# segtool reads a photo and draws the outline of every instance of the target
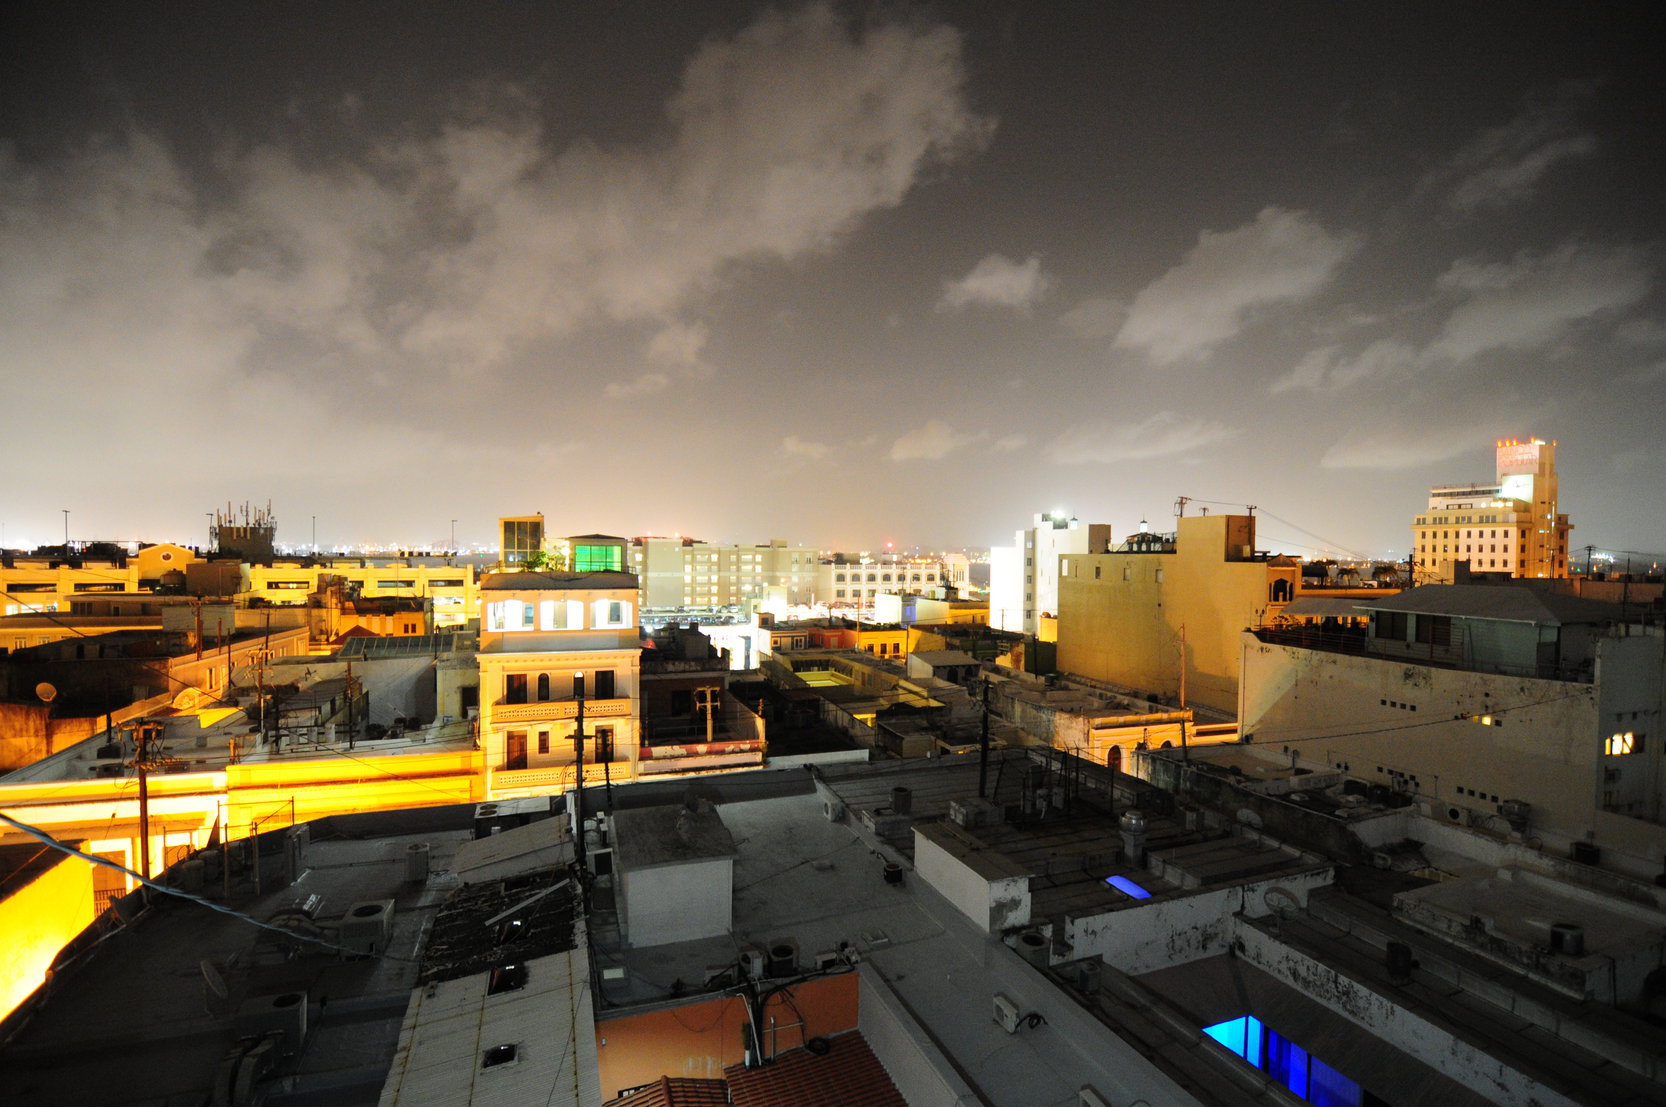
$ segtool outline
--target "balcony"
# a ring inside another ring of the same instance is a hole
[[[489,721],[491,725],[504,724],[549,722],[576,719],[578,700],[566,699],[513,704],[500,702],[489,706]],[[633,700],[627,697],[608,699],[584,699],[584,714],[586,719],[629,718],[633,713]]]
[[[495,770],[491,775],[490,791],[495,799],[508,793],[525,791],[555,792],[576,786],[578,777],[576,763],[517,770]],[[633,768],[629,760],[620,759],[604,765],[588,761],[584,764],[583,777],[585,786],[624,783],[634,778]]]

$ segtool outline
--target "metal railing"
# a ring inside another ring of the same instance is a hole
[[[1538,664],[1523,666],[1477,660],[1466,656],[1465,642],[1461,627],[1454,626],[1446,640],[1427,642],[1403,642],[1370,637],[1365,631],[1321,631],[1305,626],[1260,626],[1251,629],[1260,642],[1335,653],[1346,653],[1387,661],[1404,662],[1441,668],[1529,678],[1591,684],[1595,675],[1590,663],[1576,665]]]

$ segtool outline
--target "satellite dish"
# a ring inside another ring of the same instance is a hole
[[[56,698],[57,690],[53,684],[44,681],[37,684],[35,691],[36,695],[42,702],[50,703]]]
[[[172,705],[179,710],[194,710],[200,702],[201,694],[197,688],[185,688],[177,694]]]

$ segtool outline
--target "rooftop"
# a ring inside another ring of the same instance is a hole
[[[586,572],[562,572],[528,571],[508,573],[488,573],[481,578],[479,588],[483,591],[547,591],[580,590],[606,591],[611,590],[637,590],[639,577],[629,572],[607,570]]]

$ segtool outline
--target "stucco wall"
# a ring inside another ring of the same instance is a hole
[[[915,873],[952,904],[976,926],[986,933],[1027,925],[1031,916],[1031,900],[1027,877],[1017,876],[991,879],[980,875],[937,843],[915,830]]]
[[[1337,765],[1359,779],[1394,786],[1397,773],[1420,795],[1439,801],[1441,812],[1465,823],[1494,819],[1499,801],[1518,798],[1531,804],[1534,831],[1581,841],[1594,827],[1599,742],[1595,691],[1592,685],[1453,670],[1262,643],[1245,634],[1242,731],[1264,749],[1298,749],[1304,760]],[[1481,725],[1481,715],[1491,715],[1500,725]]]
[[[1187,702],[1226,711],[1236,711],[1240,662],[1239,631],[1272,619],[1271,581],[1286,579],[1294,596],[1300,566],[1273,565],[1263,560],[1228,560],[1229,538],[1241,537],[1243,518],[1227,516],[1181,518],[1174,553],[1118,553],[1067,557],[1060,582],[1058,664],[1060,670],[1172,697],[1179,694],[1183,626]]]
[[[1304,907],[1311,889],[1331,884],[1334,871],[1322,869],[1242,886],[1205,891],[1172,899],[1161,899],[1122,910],[1066,920],[1066,934],[1074,957],[1099,957],[1119,971],[1134,976],[1226,952],[1237,936],[1236,913],[1258,918],[1271,912],[1266,901],[1267,890],[1277,887],[1289,891]]]

